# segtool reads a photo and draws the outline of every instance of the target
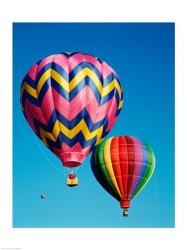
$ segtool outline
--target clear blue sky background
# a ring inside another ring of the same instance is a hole
[[[35,24],[27,24],[15,23],[13,27],[13,102],[14,118],[13,131],[14,135],[13,160],[13,227],[174,227],[174,134],[174,24],[170,23],[158,24],[147,23],[91,24],[87,23]],[[79,179],[79,186],[74,188],[68,188],[65,183],[66,173],[58,159],[38,140],[29,127],[20,110],[19,96],[21,81],[25,74],[36,61],[48,55],[66,51],[77,51],[92,54],[103,59],[114,68],[120,77],[124,92],[124,105],[116,125],[108,136],[119,135],[130,135],[137,136],[151,144],[156,156],[156,167],[154,175],[149,183],[139,196],[132,202],[128,218],[124,218],[118,202],[102,189],[95,179],[90,168],[90,155],[83,163],[78,173]],[[46,198],[43,202],[40,198],[41,193],[46,194]]]

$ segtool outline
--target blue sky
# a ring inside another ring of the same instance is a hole
[[[13,141],[13,227],[128,227],[175,227],[174,208],[175,173],[174,166],[174,28],[174,23],[68,23],[45,23],[15,23],[13,29]],[[128,218],[124,218],[118,202],[113,198],[98,184],[91,171],[90,164],[90,155],[84,162],[78,171],[79,181],[79,186],[74,188],[67,188],[65,181],[67,172],[61,165],[60,161],[38,140],[28,125],[20,109],[19,97],[21,81],[25,74],[34,63],[45,56],[66,51],[77,51],[94,55],[104,60],[113,67],[120,77],[124,92],[124,105],[116,124],[108,136],[123,135],[132,135],[140,138],[151,144],[156,156],[156,167],[154,175],[143,191],[132,202]],[[40,199],[41,192],[47,196],[45,200]]]

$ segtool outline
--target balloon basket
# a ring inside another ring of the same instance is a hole
[[[128,216],[128,209],[126,207],[123,212],[123,216],[126,217]]]
[[[69,175],[66,180],[66,182],[67,186],[72,187],[79,185],[78,184],[78,178],[74,176],[73,178]]]

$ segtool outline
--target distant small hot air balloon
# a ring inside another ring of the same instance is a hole
[[[154,171],[155,167],[155,158],[154,153],[149,144],[146,143],[137,138],[130,136],[115,136],[105,140],[94,150],[91,158],[91,162],[92,170],[96,178],[106,191],[107,191],[115,198],[119,201],[121,206],[124,210],[123,215],[126,216],[128,215],[128,209],[130,205],[131,200],[143,189],[151,177]]]
[[[120,84],[119,79],[115,71],[104,61],[102,61],[96,57],[87,54],[75,53],[63,53],[49,56],[37,62],[30,70],[23,79],[21,89],[20,99],[23,113],[33,131],[54,154],[62,161],[63,165],[70,168],[79,166],[88,154],[93,150],[95,146],[99,144],[109,132],[115,123],[122,107],[123,99],[122,88]]]
[[[41,194],[40,197],[43,201],[46,197],[44,194]]]

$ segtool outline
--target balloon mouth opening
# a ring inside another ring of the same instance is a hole
[[[58,156],[62,162],[62,164],[66,167],[77,167],[81,165],[81,164],[84,160],[86,156],[85,154],[77,152],[65,152],[67,153],[63,153]]]
[[[130,200],[121,200],[120,202],[121,208],[130,208]]]
[[[77,167],[81,165],[81,163],[74,161],[70,161],[66,162],[63,162],[63,165],[67,167]]]

